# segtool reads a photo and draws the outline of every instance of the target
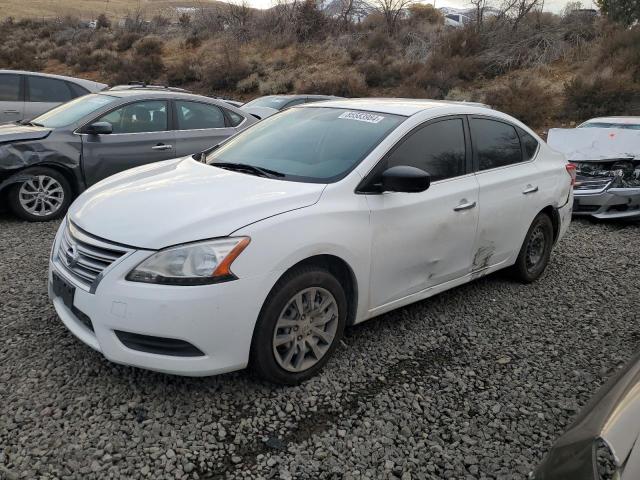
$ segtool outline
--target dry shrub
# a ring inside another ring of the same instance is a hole
[[[293,91],[294,83],[293,75],[283,72],[278,72],[266,80],[259,81],[258,89],[260,94],[263,95],[284,94]]]
[[[627,30],[615,29],[602,39],[596,61],[594,62],[593,67],[594,71],[600,70],[603,65],[609,65],[615,72],[628,72],[632,77],[635,82],[640,82],[640,25]]]
[[[508,83],[494,88],[488,91],[485,98],[485,102],[496,109],[512,115],[533,128],[543,125],[545,121],[552,113],[552,107],[546,87],[538,81],[530,78],[514,79]]]
[[[164,44],[162,40],[156,37],[145,37],[138,40],[133,44],[133,48],[136,55],[143,57],[152,56],[158,56],[162,55]]]
[[[409,64],[397,61],[383,64],[374,61],[370,61],[359,65],[358,70],[363,75],[365,83],[369,87],[394,87],[401,83],[402,79],[412,74],[418,66],[413,64]]]
[[[254,72],[247,77],[239,81],[236,86],[236,90],[241,93],[251,93],[256,91],[259,87],[260,83],[258,74]]]
[[[640,108],[640,86],[633,82],[631,75],[614,74],[610,69],[589,77],[577,76],[566,84],[564,89],[565,99],[565,116],[572,119],[580,120],[598,116],[611,115],[639,114]]]
[[[202,80],[204,85],[208,91],[227,89],[234,89],[237,83],[251,73],[248,64],[241,58],[239,49],[228,43],[223,43],[218,52],[213,52],[207,55],[206,61],[202,67]]]
[[[128,50],[132,47],[134,43],[140,39],[140,35],[136,33],[130,32],[121,32],[118,37],[116,44],[116,48],[118,52],[123,52]]]
[[[300,93],[317,94],[333,95],[345,97],[358,97],[366,95],[366,85],[363,76],[357,72],[345,70],[346,71],[334,72],[328,71],[320,75],[315,75],[310,78],[296,81],[296,91]]]
[[[191,56],[188,56],[175,63],[168,64],[166,67],[166,76],[168,85],[173,86],[180,86],[196,82],[200,80],[200,75],[201,67],[199,59]]]

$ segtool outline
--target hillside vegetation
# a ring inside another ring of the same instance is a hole
[[[114,84],[135,81],[157,82],[186,88],[205,94],[248,99],[259,95],[296,92],[333,94],[343,96],[389,96],[481,101],[512,114],[536,128],[606,114],[640,114],[640,27],[624,27],[601,18],[576,14],[557,15],[529,10],[518,16],[508,12],[459,29],[444,27],[441,14],[430,6],[414,5],[393,19],[380,7],[360,21],[346,8],[336,10],[329,16],[312,1],[282,5],[266,11],[257,11],[241,4],[220,4],[177,19],[140,9],[120,22],[102,15],[97,29],[88,28],[72,17],[50,20],[4,20],[0,28],[0,68],[17,68],[75,75]]]

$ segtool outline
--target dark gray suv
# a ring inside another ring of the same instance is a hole
[[[166,89],[132,88],[124,90],[109,90],[81,97],[59,106],[24,124],[0,125],[0,196],[17,216],[30,221],[45,221],[62,216],[75,196],[98,181],[123,170],[150,163],[193,154],[208,149],[257,121],[249,114],[221,100]]]

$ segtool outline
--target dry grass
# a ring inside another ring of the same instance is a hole
[[[175,7],[201,7],[209,4],[213,5],[220,3],[213,0],[192,1],[184,0],[143,0],[137,1],[123,0],[11,0],[0,0],[0,20],[7,17],[13,17],[17,19],[28,18],[55,18],[71,15],[85,19],[96,19],[100,13],[106,13],[110,18],[123,17],[139,8],[150,15],[164,13],[169,16],[175,16]]]

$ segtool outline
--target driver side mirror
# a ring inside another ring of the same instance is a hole
[[[95,122],[95,123],[88,125],[84,130],[85,133],[92,135],[111,134],[113,130],[112,124],[108,122]]]
[[[431,179],[429,173],[415,167],[401,165],[389,168],[382,173],[381,180],[382,191],[412,193],[422,192],[429,188]]]

